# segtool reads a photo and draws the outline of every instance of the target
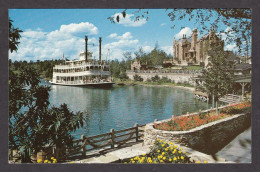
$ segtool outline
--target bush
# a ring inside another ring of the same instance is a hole
[[[134,74],[134,81],[141,81],[142,83],[143,79],[141,76],[140,76],[136,74],[135,76]]]
[[[166,77],[162,77],[160,81],[163,83],[171,83],[171,79],[169,79]]]
[[[157,75],[151,78],[152,82],[158,82],[160,79],[161,78]]]
[[[136,163],[140,164],[145,163],[193,163],[190,159],[190,157],[184,152],[182,148],[178,148],[178,146],[173,144],[172,142],[168,142],[168,143],[162,140],[158,139],[156,139],[156,140],[153,144],[153,146],[149,155],[143,154],[143,156],[137,156],[131,159],[128,163]],[[203,161],[206,163],[207,163],[207,161]]]
[[[240,104],[232,105],[231,105],[223,109],[222,110],[223,113],[226,113],[231,115],[234,114],[245,113],[251,110],[251,102],[249,101],[241,103]]]

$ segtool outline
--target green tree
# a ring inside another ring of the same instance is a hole
[[[218,109],[218,99],[230,92],[232,88],[234,80],[234,75],[233,66],[229,64],[226,60],[228,56],[226,52],[223,49],[222,45],[216,42],[211,42],[209,51],[208,52],[209,58],[209,62],[207,66],[203,69],[202,74],[198,83],[201,88],[210,95],[214,97],[214,99],[216,106],[216,111],[218,115]]]
[[[32,64],[24,61],[18,72],[15,73],[11,67],[9,67],[9,101],[8,99],[9,107],[9,128],[8,132],[9,136],[9,147],[11,150],[16,149],[24,150],[25,153],[29,149],[35,153],[43,149],[48,143],[50,146],[63,147],[71,147],[73,138],[70,133],[83,126],[86,119],[83,113],[81,112],[74,113],[70,112],[66,105],[62,105],[58,108],[54,107],[50,108],[49,97],[49,93],[50,87],[40,85],[40,79],[38,71],[32,67]],[[20,36],[15,35],[12,39],[9,39],[9,49],[11,52],[16,51],[19,43]],[[16,34],[20,34],[17,30],[13,33],[12,25],[9,25],[9,35]],[[26,153],[22,160],[24,162],[29,162],[30,159]]]
[[[20,30],[18,29],[20,28],[15,28],[12,23],[14,22],[9,18],[9,49],[11,52],[12,53],[13,51],[17,51],[19,42],[18,41],[21,37],[20,33],[24,31]]]

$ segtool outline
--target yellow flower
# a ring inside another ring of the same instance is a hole
[[[159,137],[158,139],[157,137],[157,141],[160,141]]]
[[[176,159],[178,158],[174,157],[174,161],[178,160]]]
[[[171,152],[174,154],[175,154],[176,151]]]
[[[146,154],[143,154],[144,157]]]
[[[209,162],[205,160],[204,163],[208,163]]]
[[[162,155],[165,155],[165,152],[162,152]]]
[[[185,154],[186,154],[186,152],[182,152]]]
[[[165,158],[167,157],[163,157],[163,160],[167,159]]]
[[[170,157],[169,161],[171,162],[172,160]]]
[[[181,157],[182,161],[184,158],[182,155]]]
[[[202,163],[199,161],[195,162],[198,163]]]
[[[70,162],[73,163],[74,163],[74,161]]]
[[[162,147],[164,147],[164,144],[162,144]]]
[[[174,148],[177,148],[179,146],[175,145],[174,144]]]
[[[160,156],[158,154],[157,158],[160,159]]]
[[[55,157],[51,157],[52,161],[54,158]]]
[[[172,146],[171,149],[172,150],[173,150]]]
[[[127,162],[124,162],[124,164],[127,164]]]
[[[183,153],[180,151],[178,151],[178,153]]]
[[[42,159],[38,159],[37,162],[40,163],[42,162]]]
[[[58,161],[54,160],[53,159],[53,163],[56,163]]]
[[[163,162],[163,160],[160,160],[160,162]]]
[[[48,160],[45,160],[44,163],[48,163]]]
[[[160,150],[156,151],[159,153],[160,153]]]
[[[51,161],[48,161],[48,163],[51,163]]]

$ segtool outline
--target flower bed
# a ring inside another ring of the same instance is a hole
[[[233,139],[251,125],[251,111],[250,113],[251,106],[251,102],[244,102],[244,103],[222,107],[220,108],[223,119],[216,120],[211,122],[210,121],[218,117],[213,117],[215,112],[211,109],[199,114],[193,114],[177,117],[175,119],[175,123],[177,118],[184,119],[191,120],[190,124],[184,124],[177,123],[181,129],[177,130],[176,123],[168,128],[173,128],[173,132],[172,130],[167,131],[155,127],[157,126],[166,127],[167,123],[171,123],[172,119],[168,119],[152,123],[146,125],[144,131],[144,145],[151,145],[154,139],[158,138],[176,143],[193,149],[202,152],[206,154],[214,154],[220,150]],[[196,120],[192,122],[191,118],[192,119],[202,118],[203,116],[208,117],[207,120],[198,119],[202,121],[197,123],[197,124],[201,123],[201,125],[196,125]],[[212,115],[210,119],[208,113]],[[176,129],[174,131],[174,125],[175,125]]]
[[[225,118],[230,117],[230,115],[232,115],[246,112],[250,107],[251,109],[251,102],[243,102],[243,103],[232,105],[226,107],[221,110],[223,112],[218,115],[214,112],[211,112],[206,114],[202,114],[188,115],[175,117],[169,121],[157,124],[154,124],[154,128],[156,129],[168,131],[186,131],[208,123],[216,121]]]
[[[196,163],[193,161],[191,161],[189,156],[184,152],[182,148],[178,148],[178,146],[173,144],[172,142],[166,142],[162,140],[158,139],[157,138],[155,142],[153,142],[153,146],[149,155],[143,154],[143,156],[137,156],[133,158],[128,162],[124,162],[127,163],[136,163],[140,164],[145,163]],[[200,161],[195,162],[198,163],[200,163]],[[204,163],[207,163],[207,161],[204,161]]]

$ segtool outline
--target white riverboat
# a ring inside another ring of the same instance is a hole
[[[110,70],[109,65],[106,61],[102,61],[101,58],[101,37],[99,40],[100,45],[99,46],[100,53],[99,54],[99,60],[94,60],[92,57],[92,53],[87,51],[87,39],[88,41],[87,35],[85,39],[86,41],[86,51],[79,54],[79,60],[71,60],[73,61],[64,60],[64,63],[59,65],[55,65],[53,68],[53,76],[52,81],[49,82],[52,84],[58,85],[73,86],[80,86],[103,87],[110,87],[114,84],[113,79],[112,79]],[[85,53],[88,52],[87,54]]]

